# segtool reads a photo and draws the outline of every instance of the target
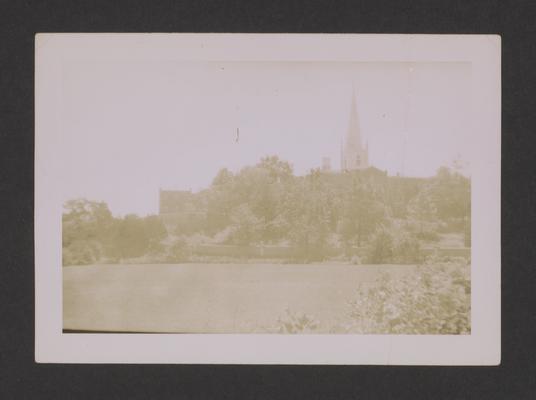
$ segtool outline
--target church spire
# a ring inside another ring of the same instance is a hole
[[[360,131],[355,92],[355,89],[352,89],[352,95],[350,113],[346,142],[346,146],[356,149],[361,149],[362,147]]]
[[[352,84],[352,94],[350,112],[348,126],[346,134],[346,140],[344,144],[343,154],[341,158],[344,165],[344,169],[352,170],[368,168],[368,142],[366,148],[363,147],[360,127],[357,109],[355,90]]]

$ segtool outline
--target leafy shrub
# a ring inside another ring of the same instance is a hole
[[[401,232],[394,240],[393,253],[393,260],[395,263],[406,264],[418,263],[422,261],[422,256],[419,242],[417,238],[405,232]]]
[[[262,228],[262,219],[260,218],[252,211],[250,206],[246,204],[242,204],[232,211],[231,216],[232,229],[230,232],[230,240],[232,244],[246,245],[254,243],[259,239]]]
[[[435,265],[442,264],[446,265],[451,264],[470,265],[470,257],[442,255],[437,249],[429,255],[425,257],[425,263],[429,265]]]
[[[123,257],[119,259],[107,258],[109,259],[102,259],[99,261],[111,261],[112,263],[133,264],[154,264],[177,263],[181,263],[189,261],[190,257],[190,247],[184,237],[169,237],[164,240],[158,241],[151,241],[150,245],[146,252],[138,256]]]
[[[284,334],[309,333],[315,332],[319,327],[319,322],[314,319],[313,317],[306,314],[301,314],[294,313],[287,309],[283,317],[279,317],[277,321],[277,332]]]
[[[62,266],[77,265],[87,265],[95,263],[101,258],[102,250],[101,246],[97,241],[83,240],[73,242],[67,247],[63,247],[62,252]]]
[[[411,275],[397,281],[384,274],[372,287],[360,286],[357,292],[357,298],[350,303],[350,316],[354,321],[347,329],[353,333],[378,334],[470,334],[470,266],[460,264],[448,265],[418,267]]]
[[[411,264],[421,262],[423,258],[419,242],[415,236],[404,230],[393,228],[389,230],[381,228],[373,235],[365,249],[365,258],[367,263],[376,264],[388,263]]]
[[[179,263],[187,261],[189,258],[190,252],[190,248],[186,240],[182,237],[178,237],[171,240],[167,240],[164,245],[163,257],[165,262],[174,263]]]
[[[376,231],[370,240],[366,249],[366,257],[367,263],[376,264],[387,263],[392,261],[393,255],[393,237],[391,233],[384,229],[379,229],[381,230]]]
[[[424,241],[432,242],[436,242],[439,241],[440,237],[437,231],[429,230],[423,230],[425,231],[420,231],[415,233],[416,238],[420,239]]]
[[[207,241],[207,243],[211,243],[212,242],[220,244],[231,244],[233,241],[233,237],[235,234],[235,230],[236,230],[234,226],[228,226],[222,230],[215,233],[211,241]],[[200,243],[194,243],[197,244],[202,244]]]

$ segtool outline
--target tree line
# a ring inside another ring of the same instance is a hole
[[[146,254],[160,254],[172,251],[180,253],[193,241],[201,239],[209,243],[244,245],[278,245],[293,246],[304,261],[325,259],[329,249],[338,248],[345,254],[354,247],[367,247],[367,262],[413,262],[422,243],[437,241],[441,232],[453,232],[465,235],[465,246],[470,246],[470,180],[457,172],[442,166],[434,177],[426,178],[393,177],[375,168],[345,172],[324,172],[317,168],[302,176],[295,175],[291,164],[274,156],[262,158],[255,166],[246,166],[235,174],[225,168],[219,171],[208,188],[192,195],[188,213],[171,228],[167,228],[158,216],[139,217],[131,214],[121,218],[113,217],[106,204],[84,200],[72,200],[66,203],[63,218],[63,237],[64,265],[93,263],[105,257],[113,260],[139,257]]]

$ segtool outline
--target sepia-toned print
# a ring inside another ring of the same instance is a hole
[[[127,66],[120,60],[102,60],[89,65],[74,60],[64,66],[64,198],[62,224],[63,300],[63,332],[354,334],[466,335],[471,333],[471,162],[465,141],[471,126],[470,86],[471,64],[460,62],[197,62],[141,63]]]

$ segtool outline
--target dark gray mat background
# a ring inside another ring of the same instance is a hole
[[[536,335],[535,289],[536,249],[534,245],[536,218],[535,137],[536,3],[528,1],[417,1],[411,2],[374,0],[345,2],[325,1],[189,1],[1,1],[0,6],[0,269],[1,344],[0,355],[0,399],[141,399],[145,398],[202,399],[377,399],[532,399],[536,394],[534,346]],[[380,33],[497,33],[502,35],[503,57],[502,166],[502,317],[503,350],[501,367],[463,367],[221,366],[130,365],[39,365],[34,363],[33,189],[34,109],[34,34],[39,32],[295,32]]]

